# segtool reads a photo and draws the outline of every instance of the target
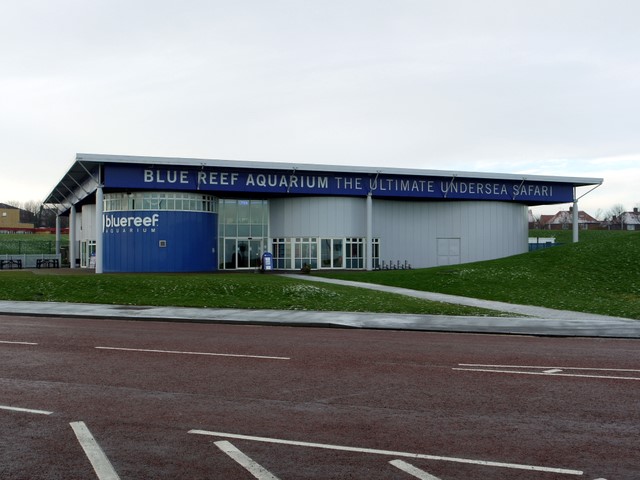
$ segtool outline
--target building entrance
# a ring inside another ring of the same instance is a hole
[[[327,239],[323,238],[320,242],[320,251],[321,257],[320,268],[344,268],[344,239]]]
[[[257,268],[267,244],[268,226],[268,204],[267,200],[247,199],[221,199],[219,203],[219,227],[218,256],[220,269],[244,269]]]
[[[263,243],[262,239],[239,238],[235,239],[227,238],[224,241],[224,253],[225,263],[224,267],[227,269],[240,269],[257,268],[263,252]]]
[[[83,268],[95,268],[95,263],[96,241],[94,240],[85,240],[81,241],[80,248],[80,266]]]

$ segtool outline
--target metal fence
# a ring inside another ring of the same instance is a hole
[[[560,243],[552,243],[549,242],[545,243],[529,243],[529,252],[534,251],[542,249],[550,248],[556,246],[563,245]]]
[[[0,255],[47,254],[56,254],[56,244],[55,240],[26,240],[4,239],[0,238]],[[68,246],[68,241],[61,241],[61,248]]]

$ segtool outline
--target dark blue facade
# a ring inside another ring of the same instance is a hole
[[[209,212],[135,210],[137,211],[108,212],[103,214],[103,239],[104,243],[103,264],[104,272],[202,272],[215,271],[217,267],[217,214]]]

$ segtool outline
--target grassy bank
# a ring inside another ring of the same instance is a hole
[[[317,275],[493,300],[640,319],[640,232],[580,231],[580,242],[573,245],[571,231],[532,231],[529,235],[543,237],[554,236],[564,245],[498,260],[461,265],[406,271],[313,273]],[[454,315],[487,315],[488,311],[437,303],[377,292],[338,286],[313,284],[272,275],[242,274],[111,274],[97,275],[77,273],[73,275],[53,271],[25,272],[0,271],[0,299],[100,303],[132,305],[168,305],[197,307],[381,312]]]
[[[334,311],[424,314],[455,315],[503,315],[486,310],[439,303],[361,289],[323,284],[319,285],[273,275],[243,274],[111,274],[96,275],[80,272],[71,275],[68,269],[64,274],[51,271],[0,271],[0,300],[76,302],[133,305],[182,306],[196,307]]]
[[[571,232],[557,232],[541,231],[538,235],[532,231],[533,236],[556,236],[564,245],[503,259],[477,263],[408,271],[348,272],[326,275],[336,278],[374,283],[492,300],[640,319],[640,232],[614,232],[604,231],[580,232],[580,243],[571,243]]]

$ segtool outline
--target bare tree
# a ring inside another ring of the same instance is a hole
[[[21,208],[26,211],[33,213],[35,216],[39,213],[42,203],[41,201],[31,200],[27,200],[29,201],[22,202]]]
[[[605,219],[605,214],[602,208],[598,208],[595,213],[593,217],[599,221],[601,221]]]
[[[619,225],[621,230],[624,228],[624,214],[626,211],[623,204],[614,204],[607,212],[607,219],[611,225]]]

